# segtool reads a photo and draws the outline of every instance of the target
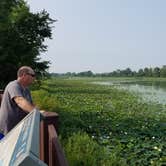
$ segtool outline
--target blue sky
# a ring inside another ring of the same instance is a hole
[[[61,73],[66,72],[78,72],[90,70],[95,73],[108,72],[119,69],[124,69],[129,67],[133,70],[137,70],[146,67],[161,67],[166,64],[166,9],[165,11],[166,4],[166,0],[26,0],[30,7],[31,11],[36,12],[45,9],[49,13],[51,18],[59,20],[54,24],[53,35],[53,40],[47,40],[46,43],[48,46],[48,51],[42,55],[42,59],[51,61],[51,63],[49,71]]]

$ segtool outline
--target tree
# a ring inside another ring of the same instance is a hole
[[[166,77],[166,65],[164,65],[160,70],[160,76],[162,77]]]
[[[40,61],[40,53],[47,51],[47,46],[43,44],[46,38],[51,38],[52,33],[51,32],[52,27],[50,26],[56,21],[49,17],[49,14],[44,10],[40,12],[36,13],[31,13],[26,3],[22,0],[16,0],[18,1],[10,0],[1,0],[0,5],[0,9],[3,9],[2,11],[0,10],[0,20],[1,18],[0,28],[0,80],[3,80],[5,83],[16,78],[16,72],[19,67],[23,65],[29,65],[33,67],[37,73],[44,74],[49,66],[49,61]]]
[[[89,77],[93,76],[93,72],[89,70],[90,71],[86,71],[78,73],[78,76],[82,76]]]
[[[139,69],[138,72],[138,76],[144,76],[145,75],[143,69]]]
[[[147,68],[144,68],[144,72],[146,78],[147,77],[149,76],[149,68],[145,67]]]
[[[156,77],[160,77],[160,68],[159,67],[155,67],[153,71],[153,76]]]
[[[132,76],[133,74],[131,69],[129,68],[127,68],[123,71],[125,76]]]

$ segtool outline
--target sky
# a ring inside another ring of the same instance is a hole
[[[90,70],[95,73],[110,72],[120,69],[122,70],[128,68],[136,71],[141,68],[150,67],[161,67],[166,64],[166,1],[164,0],[26,0],[32,12],[38,12],[44,9],[49,13],[51,18],[59,20],[54,25],[52,40],[48,40],[45,42],[48,47],[48,51],[41,56],[43,60],[49,60],[51,63],[49,70],[49,72],[59,73],[76,72],[76,73]]]

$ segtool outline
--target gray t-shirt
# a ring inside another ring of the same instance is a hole
[[[21,96],[25,98],[31,103],[32,103],[32,100],[30,92],[28,88],[23,88],[19,83],[17,80],[15,80],[11,82],[6,86],[3,96],[3,98],[1,103],[0,114],[0,131],[5,135],[19,122],[28,114],[24,111],[15,103],[14,98],[14,97],[19,96]]]

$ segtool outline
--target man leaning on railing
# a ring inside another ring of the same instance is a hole
[[[33,82],[35,78],[35,73],[33,69],[31,67],[27,66],[23,66],[18,70],[17,75],[17,80],[11,81],[6,87],[3,96],[1,104],[0,113],[0,139],[1,139],[14,127],[30,112],[35,108],[34,103],[33,105],[32,98],[30,92],[28,88]]]

